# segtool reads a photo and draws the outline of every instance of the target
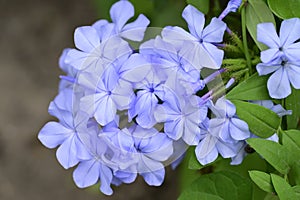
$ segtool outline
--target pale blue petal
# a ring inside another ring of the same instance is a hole
[[[280,63],[281,59],[282,59],[283,53],[281,50],[280,52],[278,48],[271,48],[273,49],[268,49],[261,52],[261,57],[260,57],[262,62],[265,63]]]
[[[176,47],[177,51],[179,51],[183,46],[183,42],[188,41],[192,41],[197,42],[198,40],[195,35],[195,37],[183,29],[183,28],[175,26],[176,27],[168,26],[162,30],[161,34],[164,40],[170,43]]]
[[[74,140],[76,139],[75,135],[73,135],[65,140],[62,145],[58,148],[56,152],[56,156],[60,164],[66,169],[67,169],[76,165],[79,161],[79,160],[77,157],[77,148],[76,144]]]
[[[160,186],[162,183],[164,179],[165,172],[163,164],[161,163],[150,159],[145,156],[141,155],[141,158],[138,165],[138,171],[148,185],[153,186]]]
[[[293,62],[294,61],[298,63],[300,62],[300,57],[299,59],[300,51],[300,42],[298,42],[293,44],[292,44],[287,47],[289,48],[284,48],[284,54],[285,56],[288,60],[289,61]]]
[[[119,83],[116,88],[112,91],[111,98],[115,104],[117,108],[117,109],[121,110],[128,109],[131,102],[134,98],[133,97],[134,95],[132,87],[128,82],[123,81],[119,81]]]
[[[50,115],[54,116],[59,119],[59,123],[66,127],[66,128],[73,129],[74,129],[73,118],[73,113],[70,112],[65,110],[59,109],[57,105],[53,102],[51,102],[49,106],[48,111]]]
[[[280,64],[276,65],[269,64],[267,63],[268,64],[263,63],[259,63],[256,67],[257,71],[259,75],[266,75],[271,73],[279,69],[281,66]]]
[[[231,118],[230,121],[231,123],[229,125],[230,133],[232,138],[236,140],[244,140],[250,137],[250,133],[249,128],[247,123],[239,119],[235,118]]]
[[[288,75],[289,80],[292,85],[295,89],[300,89],[300,64],[299,62],[299,66],[291,64],[290,65],[285,67]]]
[[[110,185],[112,185],[111,184],[113,177],[111,169],[104,165],[100,164],[99,171],[100,169],[100,176],[99,174],[100,180],[100,188],[101,192],[102,192],[107,195],[112,195],[113,191]]]
[[[89,58],[90,54],[85,52],[79,51],[75,49],[72,49],[68,51],[65,59],[65,63],[74,67],[75,69],[80,70],[84,69],[89,66],[90,62],[89,64],[85,61]]]
[[[231,160],[230,165],[237,165],[241,164],[244,158],[247,154],[244,148],[245,148],[247,144],[244,141],[244,146],[243,144],[237,153],[234,157],[231,157]]]
[[[300,19],[298,18],[292,18],[290,19],[285,20],[281,23],[280,32],[280,36],[281,44],[282,46],[286,46],[291,44],[293,43],[300,38]]]
[[[209,43],[203,42],[200,49],[200,54],[202,59],[201,64],[201,66],[212,69],[219,69],[221,66],[223,59],[224,55],[224,51],[219,49],[215,46]]]
[[[197,145],[199,143],[200,137],[200,132],[199,123],[195,123],[195,119],[197,120],[196,116],[193,120],[192,116],[191,118],[185,120],[184,128],[184,132],[182,138],[188,145]]]
[[[112,6],[110,10],[110,15],[112,20],[116,25],[119,31],[120,31],[125,24],[130,18],[134,16],[134,8],[132,4],[128,1],[119,1],[113,5]]]
[[[119,37],[113,36],[115,37],[111,37],[103,42],[101,45],[102,58],[106,60],[109,64],[113,63],[117,63],[117,66],[122,63],[132,54],[132,50],[128,43],[129,42],[127,42]]]
[[[175,48],[172,44],[165,41],[160,38],[162,37],[157,36],[155,39],[154,43],[154,47],[158,54],[162,57],[168,60],[177,62],[178,61],[177,50]]]
[[[96,29],[90,26],[82,26],[84,27],[80,27],[75,30],[74,37],[75,46],[79,49],[85,52],[91,52],[100,45],[100,39],[96,30]]]
[[[191,34],[200,39],[201,37],[202,39],[202,33],[205,21],[204,14],[191,5],[187,5],[189,6],[186,6],[182,13],[182,16],[188,24],[188,27]]]
[[[151,186],[159,186],[163,183],[165,174],[165,170],[164,168],[162,169],[151,172],[141,173],[141,175],[144,179],[147,184]]]
[[[147,145],[141,146],[140,144],[140,149],[143,153],[144,155],[153,160],[160,161],[165,161],[172,155],[173,151],[172,140],[168,138],[165,134],[161,133],[157,133],[157,134],[146,140],[148,140]]]
[[[114,120],[114,119],[116,115],[116,110],[117,112],[116,106],[112,99],[108,96],[102,98],[97,105],[96,111],[94,115],[95,118],[97,122],[103,126]]]
[[[178,120],[170,121],[165,122],[164,126],[164,130],[167,135],[172,139],[177,140],[181,138],[184,130],[184,124],[183,120],[177,119]]]
[[[122,65],[119,73],[121,78],[130,82],[133,83],[142,81],[147,75],[150,72],[151,68],[151,63],[147,62],[145,58],[140,54],[132,54]]]
[[[212,162],[217,159],[218,155],[218,152],[216,148],[217,138],[214,137],[210,135],[207,135],[198,145],[195,150],[195,153],[198,161],[203,165],[205,165]]]
[[[257,25],[257,40],[262,43],[266,45],[271,48],[279,48],[280,46],[280,41],[276,31],[273,23],[262,23]]]
[[[116,177],[122,181],[123,182],[127,184],[129,184],[135,181],[136,177],[137,177],[137,173],[127,172],[128,171],[123,171],[117,170],[119,171],[114,172],[114,177]]]
[[[108,91],[112,92],[116,86],[118,82],[119,78],[119,76],[114,67],[113,66],[109,66],[111,67],[108,67],[105,71],[102,76],[103,80],[103,83],[106,91]],[[99,82],[101,82],[100,80]]]
[[[103,100],[105,98],[107,98],[107,94],[103,93],[96,93],[91,95],[85,96],[84,97],[80,99],[80,110],[81,110],[86,113],[90,116],[94,115],[99,105]]]
[[[150,22],[143,14],[140,14],[137,19],[133,22],[126,25],[124,27],[122,30],[121,36],[124,38],[134,41],[141,41],[143,40],[146,29]]]
[[[267,83],[268,90],[271,97],[277,99],[282,99],[286,97],[291,94],[291,89],[289,79],[286,71],[283,66],[282,68],[278,69],[276,72],[271,75]]]
[[[71,113],[74,113],[74,104],[73,104],[75,100],[76,96],[74,94],[74,90],[70,88],[66,88],[62,90],[61,90],[57,96],[56,96],[54,101],[57,107],[60,109],[68,111]]]
[[[220,153],[223,158],[230,158],[236,156],[238,152],[239,148],[236,148],[240,146],[237,146],[237,144],[226,143],[222,141],[219,140],[216,145],[219,153]]]
[[[38,135],[38,139],[40,140],[43,145],[49,148],[54,148],[63,143],[65,139],[69,137],[70,135],[74,134],[74,131],[65,127],[59,123],[55,122],[48,122],[40,131]]]
[[[76,169],[74,170],[73,175],[73,179],[76,184],[79,188],[83,188],[91,186],[97,183],[99,179],[99,170],[100,164],[96,161],[92,159],[93,160],[84,161],[80,162]]]
[[[209,25],[205,27],[204,31],[203,29],[203,33],[202,37],[203,41],[210,43],[218,43],[223,41],[223,36],[226,29],[226,24],[222,21],[219,19],[214,17],[211,21]]]

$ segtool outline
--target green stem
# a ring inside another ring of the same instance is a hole
[[[245,56],[247,63],[247,65],[249,69],[249,73],[252,74],[252,67],[251,58],[249,52],[247,40],[247,36],[246,23],[246,18],[245,9],[246,9],[245,5],[244,5],[241,11],[241,15],[242,31],[242,37],[244,49]]]

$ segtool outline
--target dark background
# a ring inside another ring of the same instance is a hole
[[[134,184],[114,188],[114,195],[110,197],[103,196],[97,188],[87,189],[78,189],[72,181],[72,170],[64,170],[55,159],[55,150],[50,150],[42,146],[37,139],[37,134],[44,124],[52,119],[47,112],[48,105],[57,93],[60,71],[57,64],[60,53],[65,47],[73,47],[73,31],[77,26],[88,25],[96,21],[101,14],[93,2],[86,0],[0,0],[0,89],[1,93],[0,102],[0,200],[54,200],[69,199],[73,200],[90,199],[105,199],[109,200],[126,199],[141,199],[145,200],[156,199],[176,199],[179,193],[176,180],[176,171],[168,170],[166,179],[162,187],[148,187],[140,177]],[[179,9],[177,15],[181,16]]]

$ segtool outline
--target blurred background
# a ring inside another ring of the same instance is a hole
[[[48,121],[53,120],[47,111],[49,103],[56,95],[59,81],[58,76],[62,73],[58,67],[58,59],[63,49],[69,47],[73,48],[73,32],[76,27],[91,24],[101,17],[108,18],[109,8],[115,1],[109,0],[0,0],[0,89],[1,93],[0,102],[0,200],[51,200],[70,199],[74,200],[85,199],[100,199],[109,200],[128,199],[132,200],[141,199],[145,200],[176,199],[179,193],[179,189],[177,177],[178,171],[174,171],[168,168],[163,186],[159,187],[148,187],[140,177],[132,184],[114,188],[114,194],[111,198],[104,196],[98,191],[98,187],[84,189],[78,189],[72,181],[72,170],[64,170],[55,159],[55,150],[50,150],[42,146],[37,139],[37,135],[42,126]],[[159,27],[170,25],[186,26],[181,17],[181,13],[186,4],[185,0],[133,0],[137,13],[145,13],[151,20],[151,26]],[[227,1],[216,1],[214,8],[222,7]]]

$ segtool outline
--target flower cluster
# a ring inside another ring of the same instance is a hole
[[[180,27],[168,26],[162,29],[160,34],[149,40],[143,41],[144,36],[150,22],[144,15],[140,14],[134,22],[126,23],[134,14],[134,8],[130,2],[124,0],[116,3],[110,9],[111,22],[104,20],[100,20],[90,26],[84,26],[76,29],[74,35],[74,41],[76,48],[64,50],[60,58],[59,65],[66,75],[62,75],[58,94],[49,106],[49,113],[58,119],[58,122],[48,122],[41,130],[38,136],[39,140],[48,148],[58,148],[56,152],[57,159],[65,169],[77,166],[73,174],[73,179],[78,187],[83,188],[101,182],[100,190],[107,195],[112,195],[111,184],[116,185],[133,182],[139,173],[148,185],[157,186],[162,184],[165,174],[165,166],[169,164],[177,165],[181,160],[188,146],[196,146],[195,153],[198,160],[203,165],[211,163],[220,155],[224,158],[232,158],[232,164],[240,164],[246,154],[244,148],[247,144],[245,140],[254,136],[249,130],[247,123],[237,117],[235,105],[223,96],[213,102],[213,90],[206,92],[207,84],[222,72],[221,65],[225,52],[216,46],[223,41],[223,36],[227,27],[221,19],[228,13],[237,9],[242,1],[230,1],[226,13],[218,18],[213,18],[206,28],[204,15],[194,7],[189,5],[184,9],[182,16],[188,24],[188,32]],[[285,110],[272,105],[268,102],[252,102],[268,106],[281,115],[288,114]],[[268,63],[280,62],[279,53],[274,54],[273,59],[263,59]],[[204,68],[215,69],[215,72],[204,78],[202,72]],[[132,42],[140,42],[139,48],[135,49]],[[290,52],[288,58],[294,58]],[[291,39],[287,44],[296,41]]]
[[[261,52],[261,63],[256,66],[259,75],[265,75],[273,73],[270,77],[267,84],[270,96],[277,99],[283,99],[291,94],[291,90],[290,83],[296,89],[300,89],[300,60],[299,56],[300,52],[300,18],[291,18],[283,21],[281,25],[280,30],[279,36],[277,35],[275,27],[272,23],[266,23],[258,24],[257,31],[258,41],[263,43],[270,48]]]

